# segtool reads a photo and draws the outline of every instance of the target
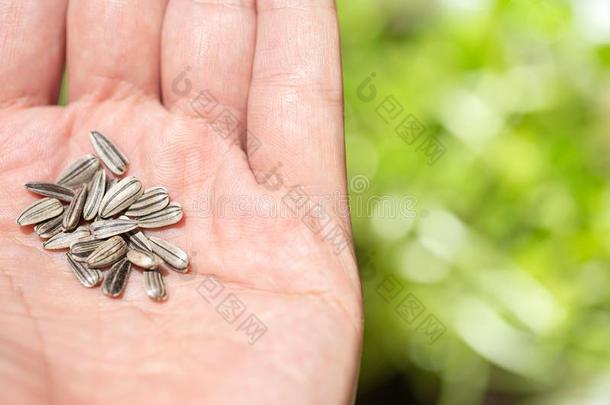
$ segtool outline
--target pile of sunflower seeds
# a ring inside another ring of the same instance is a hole
[[[34,232],[44,240],[43,247],[49,250],[70,249],[65,255],[71,271],[80,283],[86,287],[94,287],[102,284],[102,293],[111,297],[118,297],[123,293],[133,265],[143,270],[145,292],[153,300],[162,301],[167,298],[167,292],[160,268],[168,268],[181,273],[188,271],[188,256],[183,250],[160,238],[145,235],[142,229],[158,228],[174,224],[180,221],[183,215],[181,204],[170,202],[168,190],[163,187],[154,187],[144,190],[141,181],[132,176],[120,177],[127,172],[128,160],[109,139],[95,130],[89,136],[97,156],[85,155],[66,168],[56,183],[40,182],[30,182],[25,185],[27,190],[45,197],[28,206],[18,217],[17,222],[21,226],[34,225]],[[117,177],[110,178],[99,160]]]

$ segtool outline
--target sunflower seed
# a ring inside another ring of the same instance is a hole
[[[137,218],[138,226],[142,228],[157,228],[173,224],[179,222],[183,215],[183,213],[181,205],[177,203],[170,203],[167,207],[160,211],[147,215],[143,217]]]
[[[159,270],[155,269],[153,270],[146,270],[143,272],[144,280],[144,284],[147,295],[152,299],[158,301],[163,301],[167,299],[167,292],[163,278]]]
[[[60,201],[54,198],[44,198],[39,200],[38,200],[31,204],[21,213],[17,219],[17,223],[22,226],[36,224],[58,216],[64,212],[64,208]]]
[[[62,223],[65,212],[58,216],[45,221],[34,226],[34,230],[40,238],[46,239],[51,237],[57,234],[62,231]]]
[[[113,265],[105,278],[102,288],[103,295],[114,297],[121,295],[124,290],[131,271],[131,264],[127,259],[123,259]]]
[[[88,236],[90,236],[90,231],[86,228],[82,226],[71,232],[61,232],[55,235],[43,243],[43,248],[49,250],[62,249],[69,248],[72,243]]]
[[[164,187],[154,187],[146,190],[138,200],[131,205],[125,213],[125,215],[132,217],[140,217],[160,211],[169,204],[169,197],[167,189]]]
[[[96,221],[91,224],[91,232],[95,237],[97,239],[105,239],[113,236],[122,234],[133,230],[137,228],[137,223],[135,220],[127,219],[110,219],[108,220],[102,220]]]
[[[189,263],[187,254],[179,248],[162,239],[152,236],[149,239],[153,248],[153,252],[160,256],[163,261],[170,265],[174,270],[181,272],[185,272]]]
[[[58,181],[58,184],[68,187],[75,186],[88,182],[98,169],[100,166],[99,160],[94,156],[89,154],[82,157],[73,163],[67,168],[62,173]]]
[[[92,236],[88,236],[90,237],[83,238],[75,242],[71,243],[70,248],[70,252],[74,259],[75,260],[81,262],[85,262],[88,258],[91,253],[102,244],[104,243],[104,240],[100,240],[96,239]]]
[[[86,264],[94,268],[104,267],[114,263],[125,256],[127,249],[127,244],[121,236],[115,236],[105,241],[92,252],[87,259]]]
[[[88,195],[83,210],[83,218],[86,220],[92,220],[96,216],[103,197],[105,192],[106,182],[106,171],[103,169],[97,171],[91,180],[88,186]]]
[[[58,184],[41,182],[29,182],[25,184],[26,189],[34,193],[44,196],[48,197],[55,198],[62,201],[69,202],[73,199],[74,193],[71,189]]]
[[[117,175],[122,175],[126,170],[128,164],[128,160],[109,139],[97,131],[92,131],[90,135],[90,139],[94,149],[105,165],[109,168],[111,172]]]
[[[162,262],[152,252],[144,251],[144,250],[129,248],[126,256],[129,261],[135,265],[144,269],[156,269]]]
[[[73,199],[70,203],[66,209],[62,222],[64,231],[70,231],[76,228],[81,220],[83,209],[87,196],[87,189],[86,185],[76,191]]]
[[[130,243],[134,245],[138,249],[147,251],[152,252],[152,246],[150,242],[143,232],[139,231],[132,231],[128,233],[128,239]]]
[[[89,288],[97,286],[103,280],[103,276],[101,272],[96,269],[92,269],[88,267],[84,264],[77,261],[75,259],[70,253],[66,253],[66,257],[69,264],[72,272],[79,282],[84,286]]]
[[[102,200],[99,209],[99,213],[102,218],[108,218],[121,212],[126,209],[138,199],[143,194],[142,184],[139,180],[132,176],[128,176],[121,180],[110,189],[107,191]]]

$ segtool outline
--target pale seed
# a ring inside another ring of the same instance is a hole
[[[85,227],[82,226],[71,232],[61,232],[55,235],[43,243],[43,247],[48,250],[52,250],[69,248],[72,243],[88,236],[90,236],[90,231]]]
[[[48,198],[48,197],[36,201],[30,205],[21,213],[17,219],[17,223],[22,226],[36,224],[58,216],[64,212],[64,208],[60,201],[54,198]]]
[[[189,262],[188,259],[188,255],[184,251],[172,244],[166,241],[150,235],[149,239],[152,245],[153,252],[160,256],[164,261],[176,270],[180,272],[185,272],[188,267]]]
[[[144,269],[153,269],[157,268],[161,264],[155,255],[151,252],[146,251],[138,249],[129,248],[126,256],[129,261],[135,265]]]
[[[154,187],[146,190],[128,209],[124,214],[131,217],[140,217],[160,211],[169,204],[169,196],[166,187]]]
[[[67,168],[63,172],[58,180],[58,184],[68,187],[75,186],[88,182],[98,169],[100,166],[99,160],[94,156],[89,154],[82,157],[73,163]]]
[[[103,198],[99,208],[99,213],[102,218],[108,218],[125,210],[139,198],[143,194],[142,184],[139,180],[132,176],[128,176],[120,181],[107,191]]]
[[[91,231],[96,239],[105,239],[117,235],[123,234],[133,230],[137,228],[138,224],[135,220],[127,219],[118,219],[114,219],[94,221],[91,225]]]
[[[158,301],[163,301],[167,299],[167,292],[163,278],[159,270],[155,269],[153,270],[146,270],[143,272],[144,282],[145,289],[148,296],[152,299]]]
[[[177,223],[181,220],[183,213],[181,205],[177,203],[170,203],[167,207],[160,211],[147,215],[143,217],[137,218],[139,228],[157,228]]]
[[[115,262],[124,257],[127,251],[127,244],[121,236],[115,236],[105,241],[94,250],[88,257],[86,263],[93,268],[105,267]]]
[[[96,152],[104,164],[109,168],[111,172],[117,175],[122,175],[126,170],[128,164],[128,160],[111,141],[99,132],[97,131],[92,131],[90,135],[90,140]]]

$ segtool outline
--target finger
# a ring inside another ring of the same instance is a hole
[[[0,2],[0,77],[2,81],[0,88],[0,106],[15,104],[25,106],[52,104],[57,102],[64,62],[65,36],[65,19],[67,0],[8,0]]]
[[[81,0],[70,3],[68,10],[68,27],[67,58],[69,85],[69,100],[75,100],[86,96],[98,100],[114,97],[123,97],[135,94],[158,98],[160,74],[159,53],[161,32],[167,0],[133,0],[127,1],[105,0]]]
[[[345,191],[345,174],[342,103],[342,86],[338,29],[334,0],[297,1],[293,0],[258,0],[257,40],[248,110],[248,154],[251,166],[255,173],[267,172],[272,168],[279,168],[284,182],[305,187],[310,194],[327,195]]]
[[[246,109],[255,39],[256,16],[254,0],[173,0],[168,7],[163,36],[162,55],[163,77],[163,102],[171,110],[207,120],[217,135],[227,141],[234,140],[245,128]]]

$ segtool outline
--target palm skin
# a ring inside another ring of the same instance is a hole
[[[49,70],[65,51],[49,48],[47,43],[32,44],[47,63],[43,70],[37,63],[24,68],[29,53],[0,40],[0,56],[11,55],[0,74],[10,82],[1,100],[0,133],[2,148],[0,190],[0,382],[2,403],[119,403],[337,404],[350,402],[355,382],[362,327],[360,291],[354,257],[350,247],[337,252],[333,244],[304,225],[301,214],[292,214],[282,199],[293,185],[304,186],[313,201],[334,191],[345,194],[340,102],[306,83],[321,83],[320,89],[340,87],[311,78],[302,79],[305,90],[293,90],[304,76],[286,71],[280,78],[266,62],[251,62],[252,78],[237,69],[219,69],[213,83],[197,72],[231,63],[231,55],[221,64],[204,53],[205,65],[192,55],[162,48],[156,60],[161,71],[143,70],[137,48],[154,60],[154,52],[145,49],[151,34],[141,27],[130,27],[135,31],[108,28],[103,32],[118,32],[103,53],[110,59],[118,47],[125,59],[107,65],[119,71],[96,71],[72,49],[87,41],[87,33],[70,40],[70,33],[87,27],[87,19],[102,14],[116,23],[132,12],[145,21],[164,21],[156,34],[164,40],[189,27],[176,17],[184,7],[198,7],[189,11],[208,13],[209,21],[258,22],[258,37],[265,37],[260,15],[276,15],[289,26],[311,12],[312,19],[334,20],[334,9],[321,1],[313,7],[292,6],[287,2],[240,2],[240,8],[207,1],[202,7],[185,1],[159,2],[158,7],[124,7],[116,18],[108,2],[98,1],[88,9],[67,8],[67,54],[71,102],[65,107],[49,105],[56,96],[61,63]],[[98,289],[86,290],[70,274],[62,253],[43,251],[39,239],[29,227],[19,229],[14,218],[35,198],[22,188],[29,180],[54,180],[71,161],[92,151],[87,133],[96,128],[114,140],[130,159],[129,174],[140,178],[145,186],[166,185],[173,200],[182,203],[186,215],[179,225],[149,232],[177,244],[191,255],[190,274],[164,273],[170,299],[163,303],[153,302],[145,295],[141,273],[134,269],[122,299],[107,299]],[[188,65],[190,86],[208,90],[252,133],[256,133],[262,144],[255,154],[245,138],[236,143],[221,136],[211,125],[213,118],[188,110],[193,94],[176,90],[175,80]],[[55,32],[49,17],[56,2],[35,2],[12,13],[0,13],[0,27],[30,25]],[[322,122],[300,121],[304,110],[286,111],[282,98],[299,99]],[[267,329],[254,340],[241,325],[253,314]],[[237,319],[227,321],[222,299],[238,300],[243,310]],[[280,162],[283,188],[265,183],[265,175]],[[349,221],[333,205],[325,206],[334,223],[349,230]],[[234,53],[236,67],[256,51]],[[5,36],[19,38],[20,31],[7,29]],[[339,63],[338,55],[328,68],[336,73]],[[240,34],[249,41],[255,25]],[[271,114],[278,103],[283,104],[282,114]],[[216,296],[207,289],[210,285],[223,290]],[[292,79],[288,85],[277,84],[282,77]],[[138,42],[136,49],[125,45],[129,40]],[[306,64],[324,64],[321,57]],[[290,45],[277,51],[290,53]],[[256,82],[258,64],[262,79]],[[42,28],[39,17],[48,23]],[[78,19],[76,29],[69,24]]]

